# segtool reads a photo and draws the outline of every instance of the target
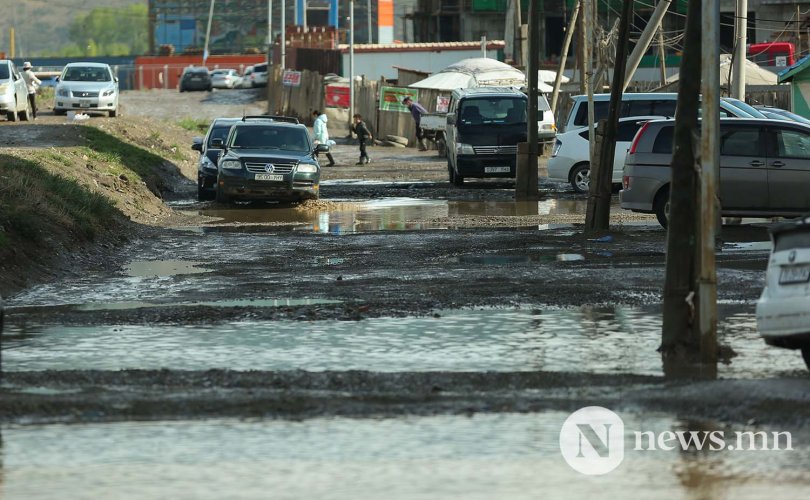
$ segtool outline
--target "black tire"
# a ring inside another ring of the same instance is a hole
[[[56,107],[53,111],[53,114],[56,116],[62,116],[66,115],[66,110],[62,109],[56,109]]]
[[[30,121],[32,118],[32,113],[30,108],[31,107],[27,105],[24,111],[19,113],[18,116],[21,121]]]
[[[116,109],[112,110],[110,110],[109,113],[108,112],[110,118],[114,118],[117,117],[118,113],[118,110]]]
[[[569,176],[569,180],[575,192],[580,193],[588,193],[589,189],[590,169],[589,164],[580,164],[573,168]]]
[[[808,369],[810,370],[810,346],[803,346],[801,350],[802,356]]]
[[[436,140],[437,152],[440,157],[446,157],[447,153],[446,142],[443,135],[441,134],[440,133]]]
[[[212,92],[213,88],[212,86],[209,86],[207,89],[208,92]]]
[[[10,111],[8,112],[7,113],[7,117],[8,121],[13,122],[19,121],[18,120],[18,116],[16,111]]]
[[[669,187],[667,186],[659,191],[654,200],[653,207],[654,212],[659,223],[662,227],[666,228],[668,227],[669,205]]]
[[[230,203],[230,197],[223,192],[218,188],[217,188],[215,196],[215,199],[217,203],[226,204]]]
[[[457,187],[462,187],[464,183],[464,177],[460,175],[454,170],[452,174],[452,184]]]
[[[179,86],[179,92],[182,93],[186,90],[184,88],[181,84],[181,86]]]

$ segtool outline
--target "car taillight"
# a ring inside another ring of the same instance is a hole
[[[631,144],[628,154],[635,154],[636,150],[641,137],[646,131],[649,125],[649,122],[646,122],[638,131],[635,136]]]
[[[623,188],[624,190],[628,190],[630,186],[631,181],[631,177],[626,175],[624,177],[623,175],[622,182]]]

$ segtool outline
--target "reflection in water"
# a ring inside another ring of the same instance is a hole
[[[209,272],[211,270],[198,267],[203,264],[202,262],[175,260],[147,260],[143,261],[132,261],[125,267],[124,272],[131,277],[164,277],[185,274],[199,274]]]
[[[529,370],[615,373],[662,374],[661,359],[657,351],[661,338],[660,311],[654,308],[634,308],[617,306],[543,310],[444,310],[439,317],[375,318],[354,322],[316,321],[269,321],[180,326],[122,325],[65,327],[12,324],[6,339],[5,360],[7,370],[160,368],[189,369],[228,368],[238,370],[305,370],[440,371],[524,371]],[[740,354],[728,364],[719,367],[721,377],[755,378],[779,375],[804,368],[800,357],[766,346],[757,334],[752,306],[721,306],[719,341]]]
[[[536,215],[580,215],[585,213],[587,201],[579,199],[573,200],[545,200],[538,202],[433,200],[406,198],[383,198],[376,200],[342,203],[339,208],[320,211],[310,211],[285,205],[258,204],[225,208],[215,207],[199,211],[197,214],[221,219],[205,228],[210,231],[225,224],[280,226],[299,226],[303,229],[321,233],[339,234],[383,230],[412,230],[448,228],[448,223],[433,220],[449,217],[483,216],[488,217],[520,217]],[[515,225],[526,225],[525,221],[516,220]]]
[[[271,491],[272,498],[383,498],[387,499],[442,498],[486,499],[587,498],[646,498],[762,498],[802,498],[808,477],[808,451],[804,449],[791,453],[758,452],[754,453],[717,452],[709,454],[633,450],[632,430],[670,430],[677,424],[671,417],[621,414],[625,424],[625,460],[616,470],[602,477],[585,477],[569,467],[559,453],[559,430],[568,413],[546,412],[530,414],[478,414],[470,417],[450,415],[388,419],[317,418],[299,422],[218,420],[177,422],[142,422],[76,425],[18,426],[6,429],[4,494],[10,498],[268,498]]]

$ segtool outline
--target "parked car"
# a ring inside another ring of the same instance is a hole
[[[223,149],[213,147],[213,142],[216,138],[223,142],[228,134],[232,125],[240,121],[240,118],[216,118],[210,125],[205,137],[197,137],[193,138],[192,149],[200,152],[200,158],[198,164],[198,200],[201,201],[214,199],[216,194],[217,164]]]
[[[720,119],[720,174],[719,191],[722,215],[729,217],[795,217],[810,211],[810,196],[807,188],[810,184],[810,126],[792,122],[766,119],[725,119]],[[655,214],[662,225],[667,226],[673,143],[674,119],[647,122],[642,126],[632,143],[625,162],[623,189],[620,193],[621,207],[638,212]]]
[[[590,179],[589,130],[578,129],[558,134],[547,166],[549,179],[554,181],[569,182],[577,193],[588,192]],[[612,178],[614,184],[621,184],[626,154],[635,134],[648,121],[664,118],[651,116],[649,117],[632,117],[620,119],[617,131]]]
[[[8,121],[16,121],[19,119],[26,121],[30,119],[32,115],[31,113],[26,85],[15,65],[11,60],[0,60],[0,113],[5,114]]]
[[[253,84],[253,66],[247,66],[244,70],[240,84],[240,88],[251,88]]]
[[[212,91],[213,86],[211,77],[207,68],[203,67],[189,67],[184,69],[179,82],[179,92],[198,90],[196,91]]]
[[[212,84],[213,88],[226,89],[232,89],[241,86],[241,82],[242,78],[236,70],[232,69],[218,69],[211,72]]]
[[[118,79],[108,64],[88,62],[67,63],[60,76],[55,91],[53,112],[57,115],[64,115],[68,110],[97,111],[107,112],[110,117],[116,117],[119,110],[119,96]]]
[[[329,152],[329,145],[323,144],[313,145],[307,128],[294,118],[271,117],[245,117],[232,125],[225,141],[218,139],[212,140],[212,147],[223,149],[223,155],[219,158],[216,197],[217,202],[224,203],[236,200],[295,201],[319,198],[320,169],[316,154]]]
[[[768,118],[794,121],[805,124],[810,125],[810,120],[799,115],[783,109],[771,106],[762,105],[753,106],[768,117]]]
[[[772,245],[766,276],[766,284],[756,307],[757,326],[760,334],[768,345],[801,350],[806,365],[810,368],[810,213],[797,219],[777,225],[770,229]]]
[[[251,77],[251,86],[255,88],[256,87],[266,87],[268,82],[268,65],[265,63],[253,65],[253,71]]]
[[[674,117],[677,101],[677,93],[624,93],[622,97],[622,105],[620,109],[620,118],[640,116],[659,116]],[[567,118],[563,124],[561,131],[565,132],[588,127],[588,113],[587,96],[583,95],[572,96],[572,104]],[[594,94],[594,110],[595,122],[607,118],[610,99],[610,94]],[[722,117],[750,118],[755,116],[732,104],[729,98],[722,98],[720,105]]]
[[[538,138],[542,141],[549,141],[555,138],[557,132],[557,128],[554,116],[549,103],[545,95],[540,94],[538,97],[538,113],[542,114],[538,121]]]
[[[527,111],[528,97],[522,91],[508,87],[477,87],[479,88],[457,89],[452,92],[448,111],[446,132],[448,168],[450,182],[457,186],[462,186],[466,177],[516,177],[517,143],[527,141]]]

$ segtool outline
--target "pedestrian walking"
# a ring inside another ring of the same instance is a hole
[[[426,151],[427,149],[424,138],[424,133],[421,127],[421,116],[427,112],[425,108],[417,102],[413,101],[410,96],[406,96],[402,101],[402,104],[408,107],[415,121],[416,127],[416,134],[419,151]]]
[[[33,119],[36,119],[37,112],[36,99],[36,93],[38,88],[41,84],[41,81],[33,74],[31,61],[25,61],[23,65],[22,77],[26,85],[28,94],[28,99]]]
[[[312,114],[314,118],[313,131],[315,144],[324,144],[331,147],[334,143],[334,141],[330,141],[327,128],[327,124],[328,120],[326,115],[315,109]],[[332,155],[331,152],[324,153],[329,161],[328,167],[334,166],[336,164]]]
[[[356,165],[368,164],[370,161],[366,149],[366,140],[370,141],[373,139],[370,132],[365,123],[364,123],[360,114],[356,114],[353,116],[354,120],[354,125],[351,126],[351,130],[357,137],[359,141],[360,158]]]

